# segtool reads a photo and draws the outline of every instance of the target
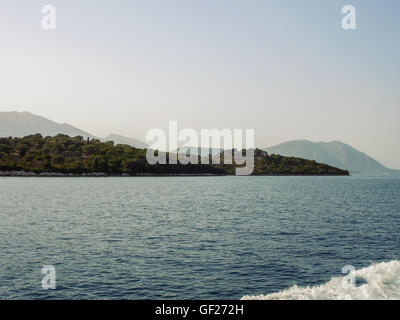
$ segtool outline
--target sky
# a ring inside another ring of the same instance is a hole
[[[68,123],[100,137],[113,133],[144,140],[149,129],[158,128],[167,130],[169,121],[177,119],[179,129],[192,128],[196,130],[211,128],[254,129],[256,147],[269,147],[289,140],[306,139],[313,141],[342,141],[366,153],[389,167],[400,169],[400,58],[400,2],[396,0],[247,0],[117,0],[113,1],[97,0],[1,0],[0,8],[0,111],[29,111],[57,122]],[[41,8],[45,5],[52,5],[56,8],[57,30],[43,30]],[[356,30],[344,30],[341,26],[342,15],[341,10],[344,5],[353,5],[356,9]]]

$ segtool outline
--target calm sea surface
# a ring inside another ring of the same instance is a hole
[[[376,262],[386,262],[400,259],[400,180],[355,176],[351,177],[170,177],[100,178],[0,178],[0,299],[238,299],[246,295],[268,294],[286,289],[294,285],[305,286],[325,283],[332,277],[340,276],[344,265],[354,265],[357,269],[367,267]],[[45,264],[56,267],[57,290],[42,290],[42,268]]]

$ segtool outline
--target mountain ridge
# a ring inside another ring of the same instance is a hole
[[[381,174],[392,173],[400,173],[400,171],[387,168],[382,164],[365,153],[347,144],[337,140],[326,142],[321,141],[317,142],[310,141],[310,140],[303,139],[301,140],[294,140],[285,142],[272,147],[263,148],[266,152],[273,154],[280,154],[284,156],[293,156],[313,160],[331,165],[342,169],[344,168],[354,173],[377,173]]]
[[[92,139],[98,139],[102,141],[112,140],[117,144],[127,144],[139,148],[144,148],[148,146],[145,143],[133,138],[124,137],[113,133],[105,138],[98,137],[67,123],[59,123],[42,116],[26,111],[19,112],[17,111],[8,111],[6,112],[0,112],[0,137],[23,137],[39,133],[43,136],[55,136],[59,134],[65,134],[72,137],[81,136],[85,139],[89,138]]]
[[[9,112],[0,112],[0,137],[6,137],[10,136],[17,137],[21,137],[33,134],[39,133],[45,136],[53,136],[60,133],[72,136],[82,136],[85,138],[98,138],[93,135],[85,131],[66,123],[58,123],[41,116],[33,114],[27,111],[20,112],[13,111]]]
[[[400,174],[400,170],[389,169],[365,153],[347,144],[337,140],[326,142],[321,141],[315,142],[304,139],[288,141],[272,147],[262,148],[269,153],[292,157],[297,157],[312,160],[355,173],[359,173]],[[77,136],[81,136],[85,139],[98,139],[101,141],[114,141],[115,144],[125,144],[142,149],[149,147],[146,143],[136,139],[127,137],[113,133],[104,138],[98,137],[67,123],[58,123],[39,115],[26,111],[21,112],[15,111],[8,111],[6,112],[0,112],[0,137],[23,137],[39,133],[44,136],[55,136],[59,134],[64,134],[72,137]],[[200,153],[203,157],[205,153],[209,153],[203,148],[199,148],[190,147],[194,153]],[[185,153],[188,151],[189,147],[183,147],[174,152]],[[219,154],[218,150],[212,150],[212,154]]]

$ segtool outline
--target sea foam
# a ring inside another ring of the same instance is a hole
[[[343,285],[344,277],[334,277],[329,281],[321,285],[312,287],[301,287],[295,286],[283,291],[266,295],[250,296],[244,296],[241,300],[363,300],[400,299],[400,261],[394,260],[392,261],[373,264],[370,266],[356,271],[355,275],[357,279],[362,279],[364,284],[354,287]]]

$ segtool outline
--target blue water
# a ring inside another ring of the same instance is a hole
[[[341,275],[342,266],[368,267],[373,262],[391,261],[400,259],[400,180],[356,176],[352,177],[176,177],[94,178],[0,178],[0,298],[7,299],[220,299],[238,299],[245,295],[269,294],[295,285],[304,286],[324,283],[334,276]],[[46,265],[53,265],[56,269],[57,290],[43,291],[41,268]]]

